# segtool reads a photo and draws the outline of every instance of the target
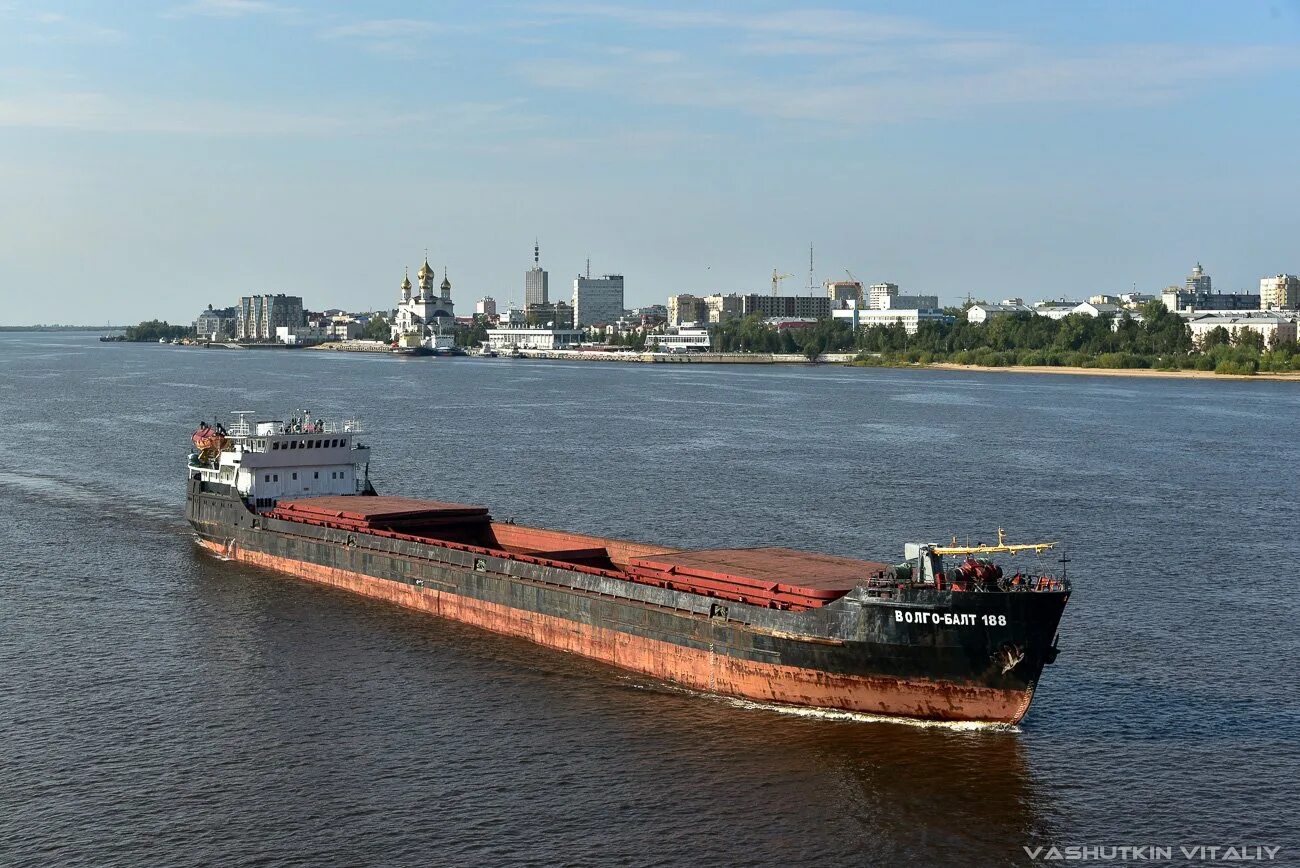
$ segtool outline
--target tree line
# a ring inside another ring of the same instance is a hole
[[[922,322],[913,335],[900,323],[861,328],[855,332],[846,320],[821,320],[812,328],[777,330],[757,316],[712,325],[713,349],[725,352],[800,352],[813,358],[822,353],[857,351],[859,363],[876,365],[948,363],[987,366],[1055,366],[1121,368],[1181,369],[1238,373],[1300,370],[1300,347],[1289,341],[1267,349],[1260,334],[1242,329],[1234,336],[1220,326],[1207,334],[1198,346],[1185,320],[1155,300],[1141,307],[1140,320],[1123,311],[1118,317],[1072,314],[1058,320],[1029,313],[998,316],[983,323],[972,323],[960,314],[951,322]]]

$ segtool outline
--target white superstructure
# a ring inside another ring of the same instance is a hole
[[[189,476],[209,484],[231,486],[253,508],[260,511],[272,509],[279,499],[325,495],[349,495],[361,493],[368,487],[369,448],[357,441],[361,426],[356,421],[326,422],[305,411],[289,421],[275,420],[248,422],[246,412],[237,412],[238,419],[226,433],[222,428],[202,429],[194,435],[196,450],[189,458]]]

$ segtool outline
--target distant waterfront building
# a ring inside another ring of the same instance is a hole
[[[1032,312],[1040,316],[1055,320],[1060,320],[1074,312],[1081,302],[1063,299],[1043,301],[1036,302],[1032,308]]]
[[[1161,301],[1170,312],[1188,314],[1196,312],[1219,311],[1259,310],[1261,306],[1260,295],[1248,293],[1225,293],[1212,291],[1212,279],[1198,262],[1186,279],[1184,287],[1173,285],[1165,288],[1161,294]]]
[[[994,304],[983,303],[971,305],[965,312],[967,321],[973,324],[983,324],[994,318],[1016,314],[1027,314],[1034,313],[1034,310],[1023,304],[1008,303]],[[930,307],[937,308],[937,304]]]
[[[335,316],[323,328],[325,334],[328,339],[341,340],[354,340],[360,338],[364,328],[362,323],[353,318]]]
[[[908,334],[917,334],[920,322],[932,322],[945,323],[952,322],[955,318],[938,309],[887,309],[883,310],[851,308],[833,310],[830,315],[835,319],[847,321],[853,328],[868,328],[876,326],[887,326],[901,323]]]
[[[779,317],[820,319],[829,317],[834,306],[831,298],[824,296],[775,296],[752,293],[740,296],[741,306],[741,315],[746,317],[756,314],[766,319]]]
[[[484,297],[477,302],[475,308],[475,315],[478,315],[493,318],[497,316],[497,308],[495,299],[491,297]]]
[[[549,303],[532,304],[525,309],[525,324],[529,326],[537,326],[570,329],[574,327],[574,310],[572,306],[562,301],[558,301],[553,304]]]
[[[710,333],[707,328],[701,327],[694,328],[678,328],[670,329],[666,334],[653,334],[647,335],[646,342],[648,347],[655,347],[662,352],[708,351],[712,345]]]
[[[1071,312],[1073,313],[1086,315],[1092,317],[1096,317],[1105,315],[1116,316],[1122,312],[1122,308],[1118,304],[1110,303],[1094,303],[1090,301],[1079,305]]]
[[[434,281],[436,274],[428,262],[427,256],[417,275],[418,291],[412,286],[408,274],[401,283],[397,312],[391,327],[391,336],[393,341],[409,348],[424,347],[430,349],[452,345],[452,335],[441,335],[444,328],[451,329],[455,323],[454,304],[451,298],[451,283],[445,274],[440,286],[435,290]]]
[[[277,328],[284,327],[294,330],[300,329],[305,323],[302,297],[282,294],[267,294],[241,297],[236,313],[235,338],[244,341],[275,341]]]
[[[642,326],[654,326],[661,325],[667,322],[668,312],[666,305],[652,304],[630,310],[628,316],[635,321],[639,321]]]
[[[720,323],[730,319],[742,316],[744,307],[742,297],[734,292],[726,294],[716,294],[705,297],[706,320],[710,323]]]
[[[937,295],[895,295],[885,295],[881,300],[884,306],[878,309],[886,310],[893,309],[937,309],[939,304]]]
[[[580,344],[583,333],[581,329],[572,329],[520,326],[506,326],[487,330],[488,338],[488,348],[494,351],[509,351],[515,349],[546,350],[575,348]]]
[[[622,275],[610,274],[597,278],[579,276],[575,278],[573,286],[573,298],[574,324],[577,329],[591,325],[612,323],[618,320],[624,314],[624,279]]]
[[[899,288],[897,284],[887,283],[878,283],[870,286],[869,290],[868,303],[869,308],[876,310],[887,309],[891,306],[888,301],[888,297],[898,295]]]
[[[1233,311],[1258,310],[1262,307],[1260,294],[1209,292],[1196,292],[1181,288],[1175,285],[1166,288],[1161,295],[1161,301],[1170,312],[1179,313],[1189,313],[1203,311]]]
[[[1150,294],[1135,292],[1123,293],[1119,296],[1120,302],[1124,307],[1137,308],[1151,301],[1155,300],[1156,297]]]
[[[1292,310],[1300,308],[1300,277],[1287,274],[1280,274],[1273,277],[1264,278],[1260,280],[1260,305],[1262,309],[1283,309]]]
[[[1223,328],[1231,337],[1242,331],[1252,331],[1260,334],[1266,347],[1271,347],[1281,343],[1297,341],[1297,319],[1270,312],[1255,312],[1236,315],[1228,314],[1216,314],[1192,317],[1187,322],[1193,341],[1198,345],[1202,344],[1210,332],[1217,328]]]
[[[201,312],[194,325],[197,337],[201,340],[218,341],[231,339],[236,331],[238,319],[236,307],[229,307],[215,310],[210,303],[206,310]]]
[[[540,264],[539,245],[535,240],[534,251],[534,266],[525,273],[525,307],[540,304],[545,304],[549,303],[548,286],[548,272],[541,268]]]
[[[679,294],[668,297],[667,310],[667,323],[671,326],[680,326],[685,324],[703,322],[708,321],[708,312],[704,298],[689,294]]]
[[[846,302],[850,301],[861,302],[863,298],[863,286],[861,282],[856,280],[840,281],[832,281],[828,280],[825,284],[827,296],[834,302]]]
[[[307,346],[320,343],[330,338],[331,334],[329,330],[318,326],[304,325],[299,327],[277,326],[275,332],[275,338],[276,342],[292,346]]]

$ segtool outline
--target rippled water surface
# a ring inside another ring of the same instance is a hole
[[[411,359],[290,351],[218,352],[153,345],[100,345],[93,336],[0,333],[0,675],[0,865],[792,864],[1025,865],[1024,845],[1282,844],[1278,859],[1300,860],[1295,773],[1299,726],[1296,564],[1300,561],[1300,387],[1293,383],[1156,380],[908,371]],[[329,417],[358,414],[372,432],[375,481],[381,492],[485,503],[501,518],[684,546],[772,544],[895,560],[907,539],[987,538],[1001,525],[1013,538],[1066,540],[1076,591],[1062,625],[1062,653],[1019,730],[913,726],[834,714],[794,713],[685,692],[578,659],[211,557],[195,548],[182,516],[186,437],[200,418],[237,409],[286,414],[303,405]]]

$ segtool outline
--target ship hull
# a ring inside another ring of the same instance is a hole
[[[710,650],[698,649],[437,590],[398,583],[346,570],[201,540],[201,544],[213,553],[325,585],[532,642],[542,646],[577,655],[693,689],[763,702],[931,720],[1016,723],[1026,714],[1033,697],[1033,689],[999,689],[957,685],[918,679],[852,676],[736,658]]]
[[[202,546],[215,554],[581,656],[692,689],[762,702],[929,720],[1017,723],[1029,708],[1066,599],[1036,594],[978,594],[921,605],[906,603],[843,607],[798,613],[751,609],[653,588],[489,558],[477,558],[440,548],[290,524],[250,514],[238,499],[191,492],[190,518]],[[998,611],[1012,626],[1014,643],[1009,643],[1005,631],[925,627],[903,622],[904,608],[910,621],[960,609],[973,620]],[[996,650],[1012,644],[1022,653],[1009,668]]]

